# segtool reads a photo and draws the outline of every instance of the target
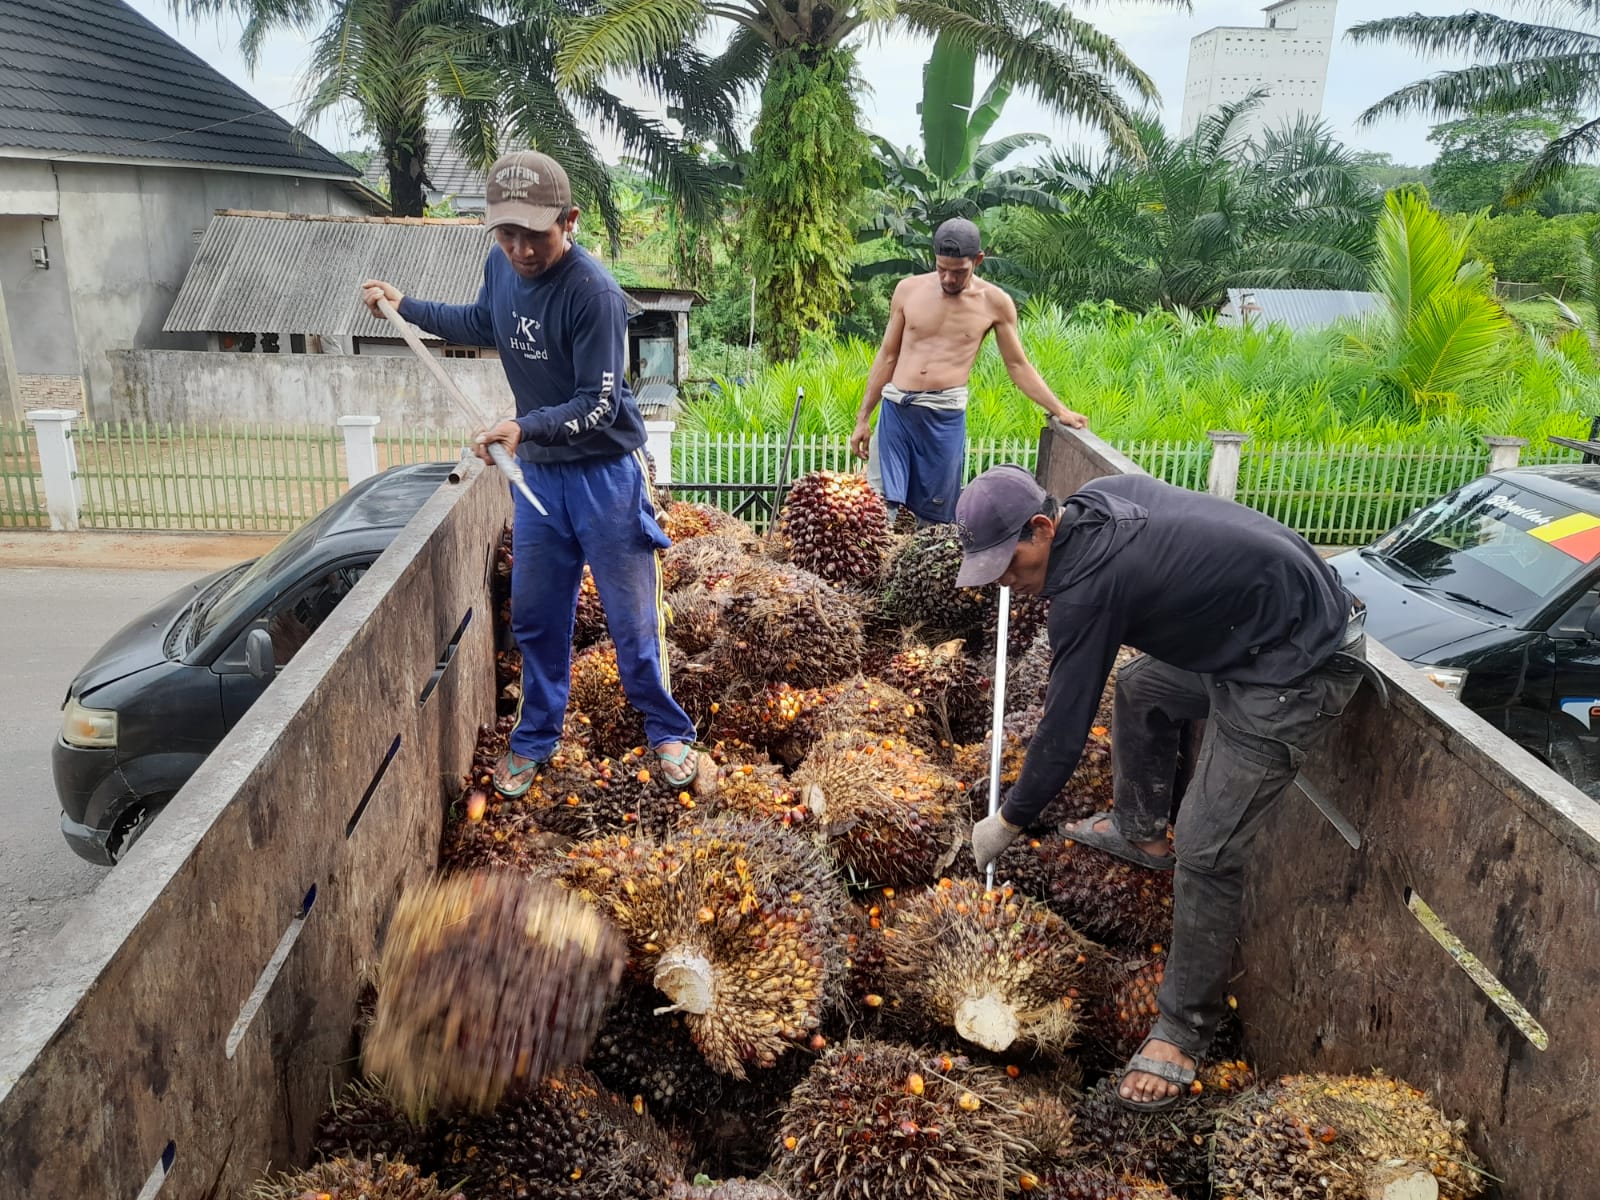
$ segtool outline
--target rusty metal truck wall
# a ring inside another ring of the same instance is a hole
[[[1370,656],[1388,678],[1393,702],[1385,712],[1365,686],[1325,747],[1312,758],[1257,842],[1236,991],[1250,1057],[1264,1072],[1386,1070],[1433,1091],[1440,1104],[1470,1122],[1472,1141],[1502,1178],[1505,1198],[1550,1200],[1600,1195],[1597,1090],[1600,1060],[1600,808],[1383,648],[1373,645]],[[1053,427],[1041,442],[1040,480],[1058,497],[1099,476],[1140,470],[1096,438]],[[1457,963],[1468,953],[1481,963],[1486,991]],[[1307,795],[1313,792],[1335,816],[1327,818]]]
[[[435,867],[445,796],[470,759],[476,727],[493,710],[494,666],[488,581],[494,543],[509,512],[504,485],[473,465],[460,483],[445,483],[95,893],[46,952],[37,987],[0,1015],[0,1198],[114,1200],[240,1196],[269,1161],[279,1168],[304,1157],[314,1119],[350,1070],[357,989],[400,888]]]

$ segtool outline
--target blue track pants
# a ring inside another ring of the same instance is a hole
[[[577,598],[585,562],[589,564],[603,605],[627,699],[642,714],[651,747],[674,741],[693,742],[698,734],[693,723],[671,696],[667,664],[664,605],[658,552],[671,544],[656,522],[641,452],[623,456],[567,463],[522,463],[527,482],[549,513],[543,516],[514,491],[512,630],[523,659],[523,694],[510,748],[523,759],[545,760],[553,753],[561,734],[570,688],[570,667]]]

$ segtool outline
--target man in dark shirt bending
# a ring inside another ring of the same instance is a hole
[[[525,794],[560,738],[569,691],[571,646],[582,568],[587,560],[604,608],[627,699],[640,712],[664,777],[675,787],[693,784],[700,768],[694,724],[670,695],[658,550],[670,545],[656,521],[642,450],[647,434],[626,382],[626,308],[621,289],[602,265],[568,239],[578,216],[564,168],[544,154],[524,150],[504,156],[489,169],[486,219],[497,244],[485,260],[483,284],[475,304],[449,305],[407,298],[386,281],[368,280],[363,296],[376,317],[378,297],[387,298],[403,318],[453,343],[497,347],[516,403],[517,416],[478,433],[477,451],[488,462],[487,443],[501,442],[520,457],[529,486],[549,512],[542,514],[514,491],[512,628],[523,657],[523,691],[509,752],[497,766],[493,783],[507,797]]]
[[[1304,756],[1344,709],[1362,678],[1362,614],[1335,574],[1303,539],[1285,527],[1242,506],[1136,475],[1099,479],[1057,504],[1022,467],[1007,465],[983,473],[960,496],[957,511],[964,551],[959,586],[1008,585],[1021,595],[1048,595],[1052,660],[1045,711],[1018,778],[997,813],[974,826],[973,848],[980,870],[994,860],[1064,786],[1075,769],[1115,654],[1124,643],[1145,653],[1117,673],[1113,733],[1114,812],[1096,814],[1066,832],[1067,837],[1153,869],[1175,869],[1174,930],[1159,998],[1160,1018],[1119,1082],[1122,1102],[1142,1110],[1166,1107],[1186,1091],[1225,1011],[1226,985],[1241,917],[1248,848],[1262,820],[1290,784]],[[1204,718],[1208,723],[1192,780],[1182,798],[1170,845],[1167,837],[1183,723]]]

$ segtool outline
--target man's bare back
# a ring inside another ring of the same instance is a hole
[[[965,386],[986,335],[1004,315],[1003,307],[996,303],[996,297],[1006,297],[1002,290],[974,276],[963,290],[952,295],[943,289],[937,271],[904,279],[895,292],[905,321],[891,383],[903,391],[917,392]]]

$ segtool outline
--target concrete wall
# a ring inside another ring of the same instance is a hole
[[[78,359],[60,222],[50,217],[0,216],[0,283],[12,328],[12,343],[17,373],[30,375],[77,375]],[[33,250],[43,246],[48,254],[48,267],[40,270],[33,261]]]
[[[7,305],[13,345],[20,358],[26,347],[51,345],[55,362],[70,354],[69,370],[83,372],[91,416],[109,416],[111,372],[107,351],[133,347],[200,347],[204,339],[161,333],[161,328],[194,255],[197,239],[215,210],[222,208],[349,214],[365,211],[332,182],[291,176],[177,166],[87,163],[69,159],[52,164],[16,159],[0,159],[0,216],[57,216],[61,254],[48,273],[64,280],[73,318],[70,345],[63,341],[58,317],[11,301]]]
[[[1276,21],[1276,27],[1222,27],[1206,31],[1192,39],[1180,130],[1185,136],[1192,132],[1204,114],[1224,104],[1235,103],[1257,87],[1268,89],[1268,98],[1243,126],[1250,133],[1283,125],[1303,113],[1315,115],[1321,113],[1334,27],[1335,0],[1299,0],[1276,7],[1267,18]]]
[[[425,368],[408,353],[404,357],[368,354],[365,348],[360,356],[243,354],[156,350],[118,350],[108,354],[111,376],[105,412],[106,418],[209,425],[228,421],[328,425],[343,415],[378,415],[389,428],[399,425],[439,429],[465,429],[472,423],[454,407]],[[497,360],[443,359],[444,367],[484,417],[513,411],[513,401],[502,366]]]

